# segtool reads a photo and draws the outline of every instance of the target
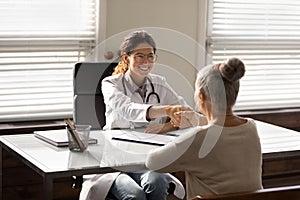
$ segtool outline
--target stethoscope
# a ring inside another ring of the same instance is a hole
[[[150,96],[153,95],[156,97],[158,103],[160,103],[160,99],[159,95],[155,92],[154,86],[151,80],[147,77],[146,78],[149,82],[152,90],[153,91],[149,93],[145,99],[146,99],[146,103],[149,103]],[[122,83],[125,95],[127,95],[127,90],[125,84],[125,79],[123,75],[122,79]]]

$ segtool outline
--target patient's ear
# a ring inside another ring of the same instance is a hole
[[[201,91],[198,93],[198,97],[200,101],[200,103],[203,103],[206,99],[206,98],[205,94]]]

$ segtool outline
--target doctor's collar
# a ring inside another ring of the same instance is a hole
[[[130,71],[129,73],[130,70],[127,70],[124,75],[125,82],[126,86],[130,91],[131,93],[137,90],[139,87],[135,84],[130,75]]]
[[[124,77],[127,83],[127,85],[130,84],[134,90],[131,91],[134,91],[140,87],[136,84],[135,83],[130,75],[130,69],[126,71],[124,75]],[[142,86],[146,84],[147,84],[148,78],[147,79],[148,75],[144,80],[144,84],[143,82]]]

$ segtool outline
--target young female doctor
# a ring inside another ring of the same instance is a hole
[[[174,112],[191,109],[187,105],[183,98],[179,97],[162,76],[156,75],[150,73],[153,67],[157,57],[156,52],[156,45],[151,35],[144,31],[137,31],[131,33],[125,37],[123,42],[120,47],[122,59],[116,68],[112,76],[105,78],[102,82],[102,91],[106,108],[106,121],[105,130],[112,129],[124,129],[145,127],[145,132],[154,133],[160,133],[175,129],[168,120],[152,122],[153,119],[164,118],[172,118]],[[170,178],[175,178],[168,174],[162,174],[150,171],[139,173],[109,173],[112,177],[110,183],[107,182],[104,184],[110,188],[109,192],[114,198],[119,199],[160,200],[166,199],[168,193]],[[176,187],[174,194],[177,194]],[[85,196],[94,196],[90,194]],[[92,193],[91,189],[88,193]],[[98,195],[97,199],[101,199]]]
[[[157,57],[156,52],[156,45],[152,37],[146,31],[138,31],[130,34],[126,37],[120,48],[122,57],[122,61],[117,66],[112,76],[105,78],[102,82],[102,90],[106,107],[106,124],[104,129],[108,129],[138,127],[143,127],[150,124],[149,123],[152,119],[164,117],[168,117],[172,118],[173,114],[177,110],[187,109],[187,107],[181,106],[168,106],[171,105],[187,105],[183,98],[179,97],[166,81],[164,77],[156,75],[150,73],[153,67]],[[145,132],[159,133],[174,129],[172,125],[169,123],[160,124],[151,122],[150,126],[146,127]]]

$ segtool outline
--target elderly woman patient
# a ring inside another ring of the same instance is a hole
[[[262,188],[262,182],[261,178],[262,168],[262,158],[260,142],[254,120],[247,118],[241,118],[233,113],[232,108],[235,104],[239,89],[239,81],[245,72],[245,67],[242,61],[236,58],[231,58],[227,62],[205,67],[198,73],[195,85],[195,103],[198,110],[206,117],[208,124],[204,126],[199,126],[201,117],[200,115],[192,111],[182,111],[175,113],[178,119],[171,122],[176,126],[180,126],[183,128],[190,126],[190,132],[180,136],[170,143],[165,146],[152,150],[148,155],[146,164],[148,168],[160,172],[166,172],[185,171],[187,194],[187,199],[200,195],[227,193],[245,191],[251,191]]]

